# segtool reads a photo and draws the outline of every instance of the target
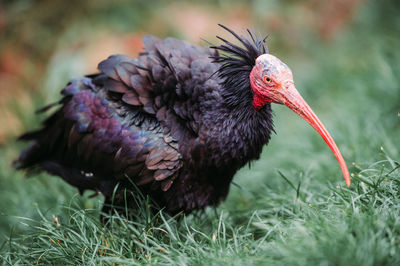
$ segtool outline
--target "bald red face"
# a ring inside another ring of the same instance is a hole
[[[253,92],[253,105],[256,110],[261,109],[265,104],[270,103],[284,104],[295,112],[309,123],[321,136],[332,150],[340,165],[347,185],[350,186],[350,178],[348,170],[344,160],[338,148],[329,133],[312,110],[298,92],[294,85],[293,76],[291,71],[286,65],[273,55],[267,54],[263,54],[256,59],[256,63],[250,74],[250,81]]]
[[[294,84],[292,72],[286,65],[273,55],[265,54],[258,57],[256,61],[256,64],[251,72],[250,77],[251,86],[254,93],[253,103],[254,109],[260,109],[267,103],[271,102],[281,104],[285,104],[286,91],[290,86]]]

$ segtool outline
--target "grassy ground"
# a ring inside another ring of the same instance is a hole
[[[111,225],[103,228],[98,219],[101,198],[89,199],[89,193],[82,197],[73,189],[59,179],[43,174],[27,180],[9,166],[23,146],[10,141],[0,149],[0,260],[3,264],[102,265],[123,264],[240,265],[262,264],[291,265],[400,265],[400,68],[399,35],[400,25],[398,17],[390,15],[397,9],[390,5],[383,7],[370,3],[361,10],[352,24],[330,43],[321,43],[316,40],[305,38],[298,45],[303,54],[276,52],[292,67],[298,89],[330,131],[343,154],[352,174],[351,188],[345,186],[339,166],[328,148],[312,128],[284,106],[274,106],[277,134],[265,149],[261,159],[253,163],[251,169],[242,169],[235,177],[228,199],[215,210],[211,209],[184,217],[170,217],[162,212],[149,214],[149,199],[138,198],[138,210],[129,221],[116,215],[111,217]],[[40,119],[30,114],[33,107],[14,107],[25,127],[34,127]],[[34,92],[32,96],[39,105],[44,96]]]

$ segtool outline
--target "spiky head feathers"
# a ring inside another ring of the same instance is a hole
[[[224,44],[210,47],[223,53],[212,56],[213,62],[221,64],[221,65],[217,72],[222,81],[222,85],[224,88],[222,97],[223,96],[228,106],[235,107],[242,104],[247,104],[252,101],[252,93],[250,79],[250,74],[256,63],[256,59],[261,55],[269,53],[265,40],[268,36],[264,38],[260,38],[249,30],[247,30],[248,36],[240,36],[230,29],[220,24],[219,25],[233,35],[238,40],[242,46],[233,43],[221,37],[217,36]]]
[[[271,102],[280,103],[285,103],[281,92],[293,82],[293,77],[290,69],[282,62],[276,56],[270,55],[264,39],[260,39],[257,35],[247,29],[248,38],[238,35],[227,27],[220,25],[222,27],[233,35],[242,45],[242,47],[234,44],[222,38],[217,36],[225,44],[211,47],[224,53],[220,55],[213,56],[214,62],[222,64],[218,70],[218,74],[222,81],[224,99],[228,106],[235,108],[244,104],[249,106],[250,102],[256,110],[260,110],[266,104]]]

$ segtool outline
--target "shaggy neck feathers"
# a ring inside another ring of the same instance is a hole
[[[210,47],[223,53],[212,56],[213,62],[219,64],[219,68],[216,73],[219,78],[221,87],[219,92],[222,99],[222,104],[211,114],[210,119],[205,119],[207,126],[211,133],[207,136],[212,140],[208,143],[208,147],[214,152],[210,156],[210,162],[219,166],[225,163],[224,159],[216,154],[227,154],[235,161],[235,166],[240,167],[250,160],[258,158],[262,150],[263,145],[267,144],[270,138],[270,134],[273,130],[272,113],[270,103],[258,110],[253,107],[253,93],[250,83],[250,74],[255,64],[257,57],[268,52],[267,47],[264,42],[265,39],[260,39],[253,33],[248,30],[248,38],[237,35],[236,33],[224,26],[219,25],[229,32],[240,42],[241,46],[232,43],[220,37],[217,37],[224,43],[220,45]]]

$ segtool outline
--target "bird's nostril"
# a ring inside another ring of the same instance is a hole
[[[287,80],[283,82],[283,84],[286,89],[290,87],[292,85],[294,85],[294,81],[292,80]]]

